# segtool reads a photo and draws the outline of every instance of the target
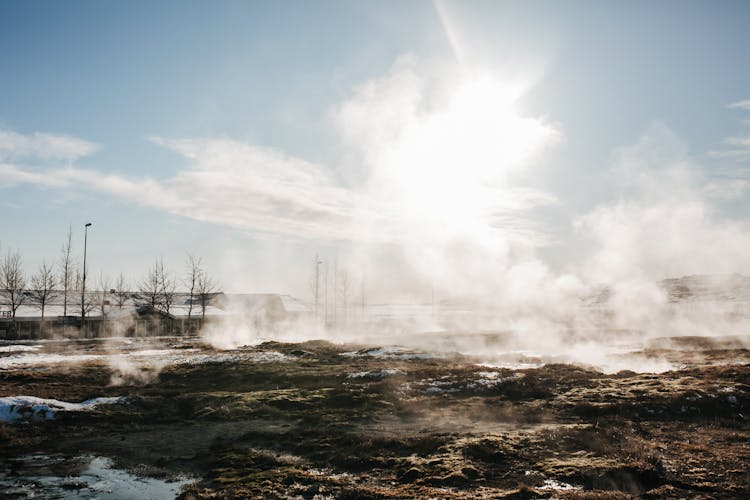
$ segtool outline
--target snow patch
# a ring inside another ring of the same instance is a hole
[[[552,479],[545,479],[544,484],[537,489],[542,490],[565,491],[576,491],[584,489],[580,486],[571,485],[571,484],[559,481]]]
[[[86,411],[105,404],[115,404],[125,401],[124,397],[102,397],[90,399],[80,403],[73,403],[51,399],[47,399],[29,396],[0,397],[0,422],[13,423],[20,421],[42,421],[55,419],[58,412],[73,411]]]
[[[238,352],[210,354],[199,354],[200,349],[149,349],[103,354],[62,354],[27,352],[38,348],[34,347],[29,349],[17,349],[18,353],[0,357],[0,369],[11,369],[34,366],[41,366],[62,363],[74,363],[94,361],[106,361],[118,367],[127,362],[155,364],[161,367],[168,365],[219,363],[228,363],[248,360],[261,363],[280,362],[288,361],[294,358],[282,353],[274,351],[254,352]],[[29,347],[27,346],[3,346],[7,347]],[[11,350],[6,352],[15,352]]]
[[[267,352],[247,353],[231,353],[198,355],[186,357],[175,362],[175,364],[188,364],[193,365],[197,364],[220,363],[232,363],[247,360],[263,363],[282,362],[290,361],[292,358],[285,354],[274,351]]]
[[[17,345],[6,345],[4,346],[0,346],[0,353],[17,352],[27,352],[39,350],[39,346]]]
[[[359,372],[348,373],[346,378],[357,378],[378,379],[382,379],[387,377],[405,373],[404,371],[397,369],[378,369],[380,370],[375,370]]]
[[[417,360],[420,359],[433,359],[439,356],[432,354],[422,352],[418,352],[399,346],[387,346],[382,347],[352,352],[342,353],[345,356],[366,356],[384,359]]]
[[[492,388],[505,382],[517,379],[522,378],[522,374],[514,373],[505,377],[501,377],[499,372],[479,372],[475,373],[480,377],[473,382],[466,385],[466,388],[471,390],[479,388]]]
[[[82,362],[104,359],[105,355],[88,354],[70,355],[33,353],[35,354],[29,354],[13,355],[4,357],[0,357],[0,369],[19,368],[17,367],[44,365],[50,364]]]
[[[183,353],[188,352],[197,352],[199,349],[182,349],[178,350],[172,349],[146,349],[142,350],[137,350],[127,353],[127,355],[135,357],[154,357],[174,355],[174,354],[179,352]]]
[[[0,470],[0,492],[9,498],[44,498],[67,499],[73,498],[111,500],[126,498],[155,499],[174,498],[179,495],[181,488],[193,481],[191,477],[181,476],[167,480],[136,476],[124,470],[114,468],[111,460],[103,457],[89,456],[72,456],[35,454],[10,459],[7,465]],[[71,471],[66,465],[72,463],[85,465],[84,469],[72,475],[68,475]],[[2,474],[13,469],[13,474]]]

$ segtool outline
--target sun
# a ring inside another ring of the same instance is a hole
[[[525,89],[521,86],[505,83],[490,73],[474,73],[458,80],[437,103],[407,119],[399,135],[386,148],[381,158],[390,186],[388,204],[397,204],[400,218],[410,230],[449,237],[470,236],[474,239],[490,238],[489,218],[497,205],[502,203],[503,190],[507,187],[508,173],[523,165],[557,136],[555,128],[541,119],[521,116],[516,106]]]

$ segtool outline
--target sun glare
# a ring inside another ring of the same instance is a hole
[[[499,203],[507,184],[508,173],[521,166],[556,136],[556,129],[539,119],[520,116],[516,104],[525,90],[519,86],[507,85],[495,78],[485,75],[464,79],[452,88],[445,99],[429,111],[411,120],[383,158],[393,184],[390,194],[397,197],[388,201],[400,205],[400,215],[410,227],[447,237],[471,235],[474,240],[490,238],[489,217]]]

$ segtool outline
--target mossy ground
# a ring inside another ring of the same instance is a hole
[[[165,367],[149,384],[110,386],[111,367],[100,361],[35,371],[21,369],[0,371],[0,397],[23,394],[73,401],[102,396],[126,396],[127,404],[107,406],[91,413],[69,413],[54,421],[23,425],[0,424],[0,460],[38,452],[109,456],[120,466],[148,475],[166,477],[184,472],[201,478],[183,493],[183,498],[261,497],[266,498],[536,498],[687,497],[750,497],[750,411],[750,353],[738,346],[722,346],[700,340],[693,349],[678,351],[659,346],[659,353],[678,358],[680,352],[689,352],[690,368],[655,375],[624,372],[610,375],[570,365],[549,365],[535,369],[514,370],[482,367],[461,356],[425,359],[385,358],[354,354],[362,347],[313,342],[298,344],[267,343],[244,351],[256,353],[282,353],[278,360],[244,360]],[[709,364],[699,363],[701,351],[708,353]]]

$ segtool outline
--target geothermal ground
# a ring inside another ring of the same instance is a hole
[[[750,356],[747,337],[683,338],[649,340],[633,351],[612,356],[635,356],[668,370],[661,373],[613,372],[573,363],[554,363],[527,353],[497,363],[485,357],[373,345],[348,345],[317,341],[298,343],[271,342],[227,351],[212,349],[196,339],[181,339],[45,342],[0,346],[0,496],[11,498],[169,498],[261,497],[266,498],[557,498],[668,497],[743,498],[750,496]]]

